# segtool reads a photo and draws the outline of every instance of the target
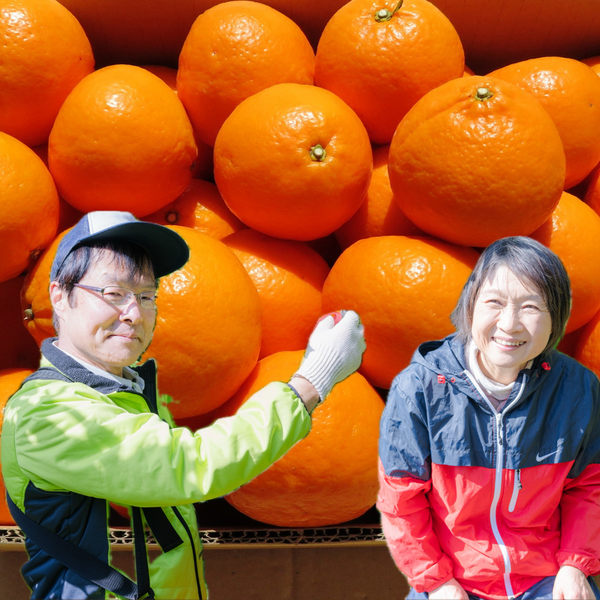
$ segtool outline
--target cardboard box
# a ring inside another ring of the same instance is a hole
[[[251,520],[238,513],[223,500],[215,500],[197,506],[201,534],[204,544],[205,572],[211,600],[301,600],[400,600],[409,592],[406,580],[392,561],[379,526],[377,510],[372,509],[359,519],[342,525],[324,528],[306,529],[274,528]],[[18,571],[26,559],[22,534],[17,528],[0,527],[0,588],[3,600],[27,600],[29,592]],[[132,536],[124,521],[115,513],[112,520],[120,525],[111,528],[111,549],[115,565],[132,576],[134,572]],[[148,545],[151,558],[156,551],[155,543],[150,537]]]

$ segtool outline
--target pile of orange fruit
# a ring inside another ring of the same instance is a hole
[[[180,425],[198,429],[236,411],[250,394],[271,380],[286,381],[298,365],[313,325],[323,312],[356,309],[364,323],[367,348],[360,371],[335,388],[328,401],[314,411],[312,432],[272,468],[228,497],[231,504],[254,519],[279,526],[321,526],[356,519],[375,503],[378,424],[388,387],[421,342],[451,334],[450,314],[482,248],[509,234],[531,236],[555,251],[565,264],[573,286],[573,310],[561,348],[600,374],[600,153],[600,48],[544,52],[547,31],[529,27],[527,39],[508,34],[512,47],[481,42],[471,2],[412,0],[231,1],[183,0],[155,15],[160,3],[73,0],[0,0],[0,305],[6,334],[0,352],[0,406],[38,362],[40,341],[54,334],[48,290],[50,265],[61,236],[89,210],[121,210],[176,229],[191,247],[190,263],[160,282],[156,335],[144,356],[158,359],[161,391],[173,397],[172,412]],[[556,21],[510,0],[504,13],[548,27]],[[481,0],[480,20],[494,20],[500,40],[503,25],[489,3]],[[600,23],[599,15],[581,13],[586,23]],[[0,508],[0,523],[11,520]]]

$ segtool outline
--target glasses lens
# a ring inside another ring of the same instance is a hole
[[[103,297],[106,301],[114,305],[121,306],[128,305],[135,296],[138,299],[141,306],[146,309],[155,309],[156,293],[152,291],[144,292],[140,294],[136,295],[130,290],[116,286],[109,286],[104,288]]]
[[[104,288],[103,295],[104,300],[114,305],[118,306],[127,304],[131,300],[133,293],[127,289],[115,286],[109,286]]]
[[[146,309],[156,309],[156,292],[144,292],[138,295],[140,302],[141,306]]]

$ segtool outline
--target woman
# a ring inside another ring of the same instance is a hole
[[[409,366],[395,378],[381,422],[379,511],[391,554],[413,587],[408,598],[452,599],[549,598],[600,599],[600,593],[591,576],[600,573],[600,383],[594,373],[554,349],[564,331],[570,308],[570,288],[567,273],[555,254],[530,238],[514,237],[497,240],[482,253],[451,317],[458,332],[443,340],[420,345]]]

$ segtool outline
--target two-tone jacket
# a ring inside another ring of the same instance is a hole
[[[44,341],[41,368],[28,378],[6,405],[2,434],[1,459],[6,491],[18,508],[38,523],[109,564],[108,502],[140,507],[161,507],[143,516],[151,527],[158,522],[157,542],[164,540],[163,553],[149,565],[151,585],[158,599],[206,598],[201,546],[193,503],[223,496],[258,475],[308,433],[312,421],[302,402],[285,383],[272,382],[248,400],[235,416],[222,419],[196,433],[174,425],[163,396],[157,395],[155,362],[149,361],[136,369],[146,383],[143,395],[110,379],[97,376],[52,345],[52,340]],[[32,598],[104,598],[113,596],[60,563],[28,539],[26,545],[29,558],[21,572],[32,591]]]
[[[392,557],[418,592],[431,591],[454,576],[467,592],[485,598],[495,599],[517,597],[543,578],[556,575],[561,565],[577,566],[586,576],[600,574],[600,383],[595,375],[576,361],[554,350],[535,359],[531,368],[521,371],[504,409],[498,414],[473,376],[465,368],[464,347],[452,336],[444,340],[423,344],[414,354],[411,364],[394,380],[381,421],[380,450],[380,490],[377,504],[382,516],[382,525]]]

